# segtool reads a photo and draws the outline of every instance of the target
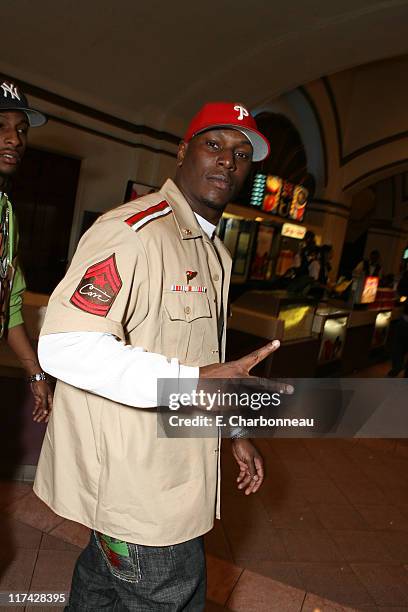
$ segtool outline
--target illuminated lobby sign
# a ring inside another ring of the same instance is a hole
[[[254,180],[250,202],[251,206],[255,206],[263,211],[292,219],[298,221],[302,221],[307,203],[308,192],[302,185],[296,185],[277,176],[270,175],[256,174]]]
[[[293,238],[301,240],[304,238],[306,231],[306,227],[289,223],[284,223],[282,226],[281,236]]]

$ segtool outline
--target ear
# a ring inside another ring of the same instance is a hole
[[[181,141],[179,145],[177,156],[177,167],[181,167],[183,164],[184,159],[187,151],[188,145],[189,144],[182,141]]]

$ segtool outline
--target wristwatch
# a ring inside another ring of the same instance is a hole
[[[47,376],[45,372],[42,371],[40,372],[28,377],[27,380],[28,383],[31,383],[43,381],[47,381]]]

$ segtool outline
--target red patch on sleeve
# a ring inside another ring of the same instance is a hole
[[[73,305],[82,310],[95,315],[106,317],[118,294],[122,286],[122,282],[116,264],[115,253],[108,257],[108,258],[89,267],[82,278],[70,300]]]

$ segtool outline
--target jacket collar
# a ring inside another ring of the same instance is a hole
[[[190,206],[179,189],[171,179],[167,179],[163,186],[161,187],[160,192],[171,207],[173,211],[175,220],[182,240],[203,237],[203,232]]]

